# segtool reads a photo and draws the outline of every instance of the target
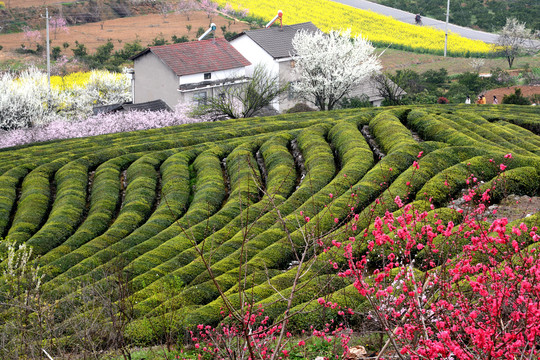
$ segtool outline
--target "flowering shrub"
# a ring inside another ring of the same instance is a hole
[[[362,10],[327,0],[308,0],[302,1],[288,0],[280,1],[278,6],[274,1],[246,0],[239,1],[223,0],[216,0],[221,7],[229,5],[236,8],[240,6],[249,8],[251,15],[268,20],[272,19],[280,8],[284,13],[283,24],[292,24],[311,21],[322,30],[326,32],[336,27],[336,25],[345,23],[352,27],[353,35],[360,34],[376,45],[391,45],[406,50],[442,54],[444,46],[444,31],[424,26],[420,27],[404,23],[387,16],[380,15],[372,11]],[[448,50],[449,54],[460,56],[477,55],[484,55],[492,51],[490,45],[480,41],[467,39],[455,34],[450,33],[448,37]]]
[[[46,74],[33,68],[22,73],[17,77],[10,73],[5,73],[0,76],[0,129],[6,130],[44,125],[54,121],[75,120],[82,116],[90,115],[93,106],[111,103],[117,103],[129,101],[131,96],[129,79],[124,75],[99,70],[84,74],[69,75],[64,78],[58,77],[51,77],[51,89],[49,93]]]
[[[448,104],[449,102],[447,98],[446,97],[442,97],[442,96],[438,98],[437,101],[438,104]]]
[[[192,118],[188,115],[190,108],[180,106],[175,109],[175,112],[153,112],[139,111],[123,112],[108,114],[102,114],[80,119],[76,121],[67,122],[62,119],[57,119],[43,126],[12,130],[4,133],[0,133],[0,147],[8,147],[26,144],[34,142],[93,136],[111,133],[141,130],[206,121],[208,120],[204,118]]]
[[[228,2],[221,8],[222,12],[227,15],[233,17],[238,17],[242,18],[246,17],[249,11],[248,9],[242,8],[240,7],[236,9]]]
[[[31,30],[28,26],[24,26],[23,29],[24,39],[29,42],[31,46],[35,44],[40,44],[41,40],[42,40],[42,36],[39,30]]]
[[[443,223],[435,212],[420,212],[411,204],[404,205],[398,195],[394,200],[401,210],[396,214],[388,212],[375,220],[371,234],[364,232],[368,250],[363,254],[355,254],[350,246],[345,246],[344,255],[349,265],[338,276],[351,278],[358,292],[372,309],[370,317],[388,336],[388,345],[403,359],[408,356],[412,359],[497,359],[535,358],[539,355],[537,345],[540,334],[540,260],[537,249],[539,239],[536,227],[522,223],[507,230],[508,221],[503,217],[486,226],[485,209],[492,189],[481,190],[472,176],[474,185],[462,198],[471,205],[461,224]],[[501,173],[506,169],[506,164],[500,164]],[[504,159],[512,159],[511,154],[507,154]]]
[[[51,18],[50,23],[51,31],[52,31],[54,35],[54,39],[56,39],[56,36],[59,31],[64,31],[62,32],[69,33],[69,29],[67,25],[67,21],[63,17],[59,16],[56,16]]]
[[[293,335],[287,331],[282,335],[285,323],[271,324],[270,318],[264,314],[262,306],[254,307],[245,303],[244,315],[240,323],[231,323],[232,315],[225,318],[223,324],[217,327],[200,324],[195,332],[190,331],[191,339],[200,357],[209,356],[215,359],[281,359],[289,357],[298,358],[311,358],[322,355],[327,355],[327,358],[339,358],[342,354],[347,352],[350,339],[350,333],[342,324],[336,325],[332,322],[327,324],[323,330],[317,330],[312,327],[307,331],[303,331],[301,339],[296,342],[292,342]],[[222,315],[226,314],[222,310]]]
[[[0,129],[8,130],[12,129],[28,127],[39,122],[47,122],[55,116],[49,105],[58,101],[60,96],[59,92],[53,91],[49,95],[47,91],[47,79],[43,74],[34,69],[31,69],[22,73],[18,78],[10,73],[5,73],[0,76]]]

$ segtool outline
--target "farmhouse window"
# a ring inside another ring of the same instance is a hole
[[[198,105],[206,105],[207,99],[207,94],[204,90],[204,92],[199,92],[194,94],[193,99]]]
[[[296,97],[296,93],[293,88],[293,86],[294,82],[290,82],[289,85],[287,93],[287,96],[288,100],[294,100]]]
[[[211,79],[211,73],[204,73],[204,80],[208,80]]]

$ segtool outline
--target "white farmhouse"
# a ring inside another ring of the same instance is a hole
[[[230,44],[239,52],[250,61],[252,65],[247,68],[247,76],[251,75],[255,66],[259,64],[263,65],[275,76],[279,76],[280,84],[287,83],[295,80],[292,74],[292,70],[294,66],[291,55],[293,54],[292,39],[298,31],[303,29],[314,32],[319,30],[316,26],[310,22],[291,25],[286,25],[282,27],[272,27],[247,31],[237,35],[230,40]],[[295,105],[300,100],[296,99],[293,92],[289,91],[288,97],[274,101],[273,106],[279,113]]]
[[[224,86],[232,86],[246,81],[246,67],[252,64],[223,38],[159,46],[150,47],[131,58],[134,62],[133,83],[133,102],[137,104],[161,99],[172,109],[179,103],[204,103],[208,97],[219,96]]]

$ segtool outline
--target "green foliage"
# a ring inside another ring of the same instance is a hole
[[[379,144],[384,152],[388,154],[395,150],[402,145],[412,144],[416,143],[408,129],[401,124],[400,120],[389,111],[388,111],[377,114],[369,124],[370,128],[370,132],[377,138]]]
[[[360,108],[371,107],[373,106],[369,100],[368,96],[364,94],[359,97],[346,97],[342,99],[340,103],[340,107],[345,109],[352,108]]]
[[[228,31],[227,30],[224,34],[224,38],[228,41],[232,40],[234,37],[238,35],[238,33],[233,31],[234,32]]]
[[[80,43],[76,40],[75,43],[76,47],[73,49],[72,49],[74,57],[79,59],[84,60],[87,56],[88,55],[87,50],[85,45]]]
[[[126,42],[121,50],[119,50],[114,53],[114,57],[123,63],[128,61],[132,57],[140,52],[144,50],[144,48],[141,44],[140,40],[136,40],[132,42]]]
[[[51,52],[51,57],[53,60],[57,60],[60,57],[61,53],[61,48],[58,46],[54,47],[52,47]]]
[[[161,33],[153,39],[152,42],[147,45],[149,47],[156,46],[160,46],[169,44],[168,40],[165,39],[163,35]]]
[[[306,112],[317,111],[304,103],[298,103],[286,111],[287,114],[290,114],[302,112]]]
[[[201,27],[200,26],[197,30],[196,35],[197,39],[198,38],[207,30],[205,28]]]
[[[531,105],[531,103],[527,98],[523,96],[520,88],[516,88],[514,94],[509,95],[505,95],[502,100],[502,103],[505,104],[526,105]]]
[[[185,36],[178,37],[175,35],[174,34],[171,38],[173,44],[188,42],[189,41],[188,37],[184,35]]]
[[[466,72],[457,76],[457,80],[458,84],[460,84],[464,86],[474,94],[479,94],[484,91],[488,89],[492,83],[491,78],[479,77],[477,73]]]

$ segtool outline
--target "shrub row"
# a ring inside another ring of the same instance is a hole
[[[372,165],[373,158],[365,141],[355,125],[342,123],[331,128],[329,136],[337,151],[344,163],[344,167],[338,176],[329,184],[299,208],[305,207],[307,214],[314,213],[323,209],[330,200],[329,193],[336,191],[332,194],[338,196],[351,187],[351,181],[358,181]],[[215,298],[217,294],[213,284],[209,281],[207,273],[203,273],[195,279],[181,296],[190,303],[202,304]],[[287,232],[278,225],[249,241],[244,248],[246,260],[250,258],[273,243],[287,241]],[[234,254],[212,266],[214,276],[217,276],[217,281],[224,289],[228,289],[236,281],[237,267],[241,261]],[[291,237],[301,237],[301,231],[294,231],[298,220],[295,215],[290,215],[285,219],[288,227],[288,232],[292,232]],[[323,232],[334,225],[333,218],[334,214],[327,213],[328,220],[325,224],[317,223],[319,230]],[[261,262],[258,266],[261,272],[265,271]],[[342,176],[351,170],[350,178]],[[197,291],[195,295],[191,289],[196,286]]]
[[[506,171],[480,186],[477,191],[478,194],[483,194],[488,189],[490,189],[489,194],[491,203],[497,203],[508,195],[512,194],[522,196],[522,195],[535,196],[539,195],[540,185],[540,177],[536,168],[529,166],[525,166],[512,169]]]
[[[253,197],[258,194],[258,190],[252,179],[248,162],[255,163],[251,151],[241,146],[227,156],[227,173],[231,174],[230,179],[231,193],[226,199],[226,189],[219,158],[223,158],[226,154],[221,152],[219,157],[211,157],[210,153],[204,153],[196,159],[195,166],[197,173],[197,182],[193,202],[185,216],[169,229],[174,231],[173,236],[156,247],[140,256],[131,263],[134,277],[132,283],[134,290],[139,290],[149,285],[164,274],[153,269],[161,264],[165,263],[179,253],[191,247],[195,243],[199,243],[210,231],[217,231],[224,226],[241,211],[239,203],[245,201],[246,205],[253,201]],[[232,168],[244,165],[243,171],[231,173]],[[255,147],[259,144],[255,143],[250,145]]]
[[[7,229],[12,212],[14,212],[17,200],[17,194],[19,185],[21,184],[24,178],[33,167],[33,164],[26,164],[12,168],[1,176],[0,177],[0,238]]]
[[[190,183],[189,164],[195,156],[195,151],[187,151],[185,152],[177,153],[167,158],[163,163],[160,168],[162,182],[161,191],[161,200],[155,212],[153,212],[148,221],[127,236],[108,247],[99,251],[84,261],[93,261],[99,265],[90,271],[84,274],[85,277],[90,277],[95,281],[102,278],[112,269],[126,266],[130,261],[124,256],[130,249],[156,235],[172,224],[177,218],[183,214],[188,204],[188,199],[190,195]]]
[[[316,238],[332,230],[339,231],[341,227],[351,227],[348,223],[349,216],[353,215],[350,209],[362,209],[377,197],[384,189],[379,185],[386,181],[390,181],[394,178],[393,173],[398,174],[408,168],[422,147],[426,153],[438,148],[436,144],[422,143],[422,145],[405,145],[384,158],[363,177],[361,181],[337,199],[333,200],[331,207],[331,212],[324,212],[314,217],[301,229],[291,233],[291,238],[296,246],[302,246],[305,234]],[[262,249],[247,263],[252,269],[277,268],[284,268],[293,258],[293,251],[287,239],[282,238],[266,248]],[[334,223],[335,218],[340,219],[338,226]],[[353,192],[359,196],[350,197]],[[355,199],[351,206],[351,198]],[[392,166],[393,171],[387,171]]]
[[[39,144],[27,145],[6,149],[0,149],[0,154],[9,151],[9,156],[0,156],[0,174],[23,162],[32,162],[35,158],[44,163],[63,156],[70,161],[80,157],[109,149],[115,150],[120,149],[125,153],[148,151],[157,151],[229,139],[287,130],[300,129],[319,123],[331,122],[336,118],[355,117],[353,113],[345,115],[339,112],[334,113],[304,114],[260,118],[244,119],[181,125],[164,128],[104,135],[94,137],[51,141]]]
[[[500,126],[507,131],[512,133],[515,137],[519,139],[523,139],[537,147],[540,147],[540,138],[530,131],[523,128],[512,123],[507,122],[503,121],[498,121],[493,124]]]
[[[396,117],[392,111],[384,111],[375,116],[369,123],[369,127],[371,134],[373,134],[384,153],[388,154],[397,148],[395,147],[409,144],[411,145],[416,143],[412,136],[410,130],[401,124],[400,120]]]
[[[279,288],[279,294],[272,290],[266,282],[268,280],[264,278],[259,281],[262,285],[250,288],[248,292],[241,297],[237,294],[229,295],[228,301],[236,307],[240,306],[240,301],[251,301],[252,296],[255,306],[262,305],[265,310],[264,315],[269,317],[270,321],[278,318],[286,308],[287,304],[281,296],[288,297],[292,291],[291,287]],[[308,282],[297,285],[302,288],[296,290],[292,303],[293,306],[298,305],[314,299],[312,298],[322,297],[335,290],[343,288],[347,283],[345,279],[333,276],[322,276],[312,278]],[[189,313],[185,320],[185,326],[191,328],[202,323],[216,325],[221,321],[220,313],[220,309],[224,307],[223,299],[219,298]],[[245,295],[249,299],[244,299]]]
[[[81,220],[86,203],[88,179],[89,163],[83,158],[71,162],[64,166],[56,172],[55,176],[56,190],[56,197],[47,221],[40,230],[27,241],[28,245],[32,246],[34,254],[41,255],[62,243],[65,240],[73,233]]]
[[[482,143],[484,144],[479,144],[478,136],[468,130],[466,135],[445,122],[446,121],[437,115],[429,114],[423,110],[413,109],[408,115],[406,120],[407,126],[418,132],[423,139],[447,143],[453,146],[471,146],[474,144],[481,145],[485,148],[487,147],[494,148],[494,144]]]
[[[267,190],[272,199],[272,204],[268,197],[244,210],[242,213],[220,230],[213,233],[212,236],[207,238],[202,246],[205,251],[210,251],[230,238],[232,234],[236,234],[240,232],[242,225],[246,226],[268,211],[272,206],[280,203],[290,194],[294,187],[296,177],[294,173],[294,162],[291,155],[286,146],[291,139],[291,135],[283,134],[274,137],[264,143],[260,148],[268,173]],[[166,274],[197,259],[198,255],[194,248],[190,248],[177,255],[175,258],[161,264],[154,270],[161,275]],[[175,277],[171,274],[164,278],[160,278],[158,282],[152,284],[149,289],[154,288],[158,289],[161,281],[166,281],[168,277]],[[215,258],[216,254],[212,252],[212,258]],[[149,293],[155,294],[155,292],[150,291]],[[187,281],[184,277],[183,281]]]
[[[517,127],[512,128],[506,125],[511,125],[511,124],[503,122],[492,123],[477,114],[469,112],[458,112],[457,114],[462,118],[478,126],[474,128],[469,128],[474,131],[478,130],[480,134],[489,139],[502,144],[498,139],[502,139],[507,148],[511,149],[515,147],[519,149],[520,148],[532,152],[536,155],[540,155],[540,139],[529,132],[525,130],[526,134],[522,132],[516,132],[515,128],[524,129]],[[526,155],[530,155],[530,153],[523,153]]]
[[[199,155],[198,159],[202,157],[204,160],[195,161],[196,166],[200,166],[199,163],[209,163],[207,168],[204,169],[207,173],[207,182],[212,182],[215,189],[212,193],[213,199],[212,203],[220,202],[225,195],[225,193],[219,158],[211,151],[209,151]],[[93,262],[94,264],[90,270],[93,268],[100,267],[91,274],[98,279],[106,275],[110,269],[105,269],[105,267],[101,267],[105,262],[96,257],[94,258],[90,258],[93,254],[94,253],[82,254],[81,251],[74,251],[66,256],[73,259],[73,264],[80,264],[81,261],[85,263]],[[115,226],[124,213],[129,200],[127,192],[126,193],[126,198],[125,205],[122,209],[117,219],[107,231],[101,237],[105,236],[109,237],[109,233],[111,230],[116,231],[110,235],[114,236],[119,233]],[[200,202],[201,207],[198,211],[203,219],[208,213],[209,207],[211,203],[205,202]],[[156,171],[155,167],[159,166],[161,162],[165,158],[161,158],[160,163],[156,163],[152,168],[155,172],[152,174],[152,169],[144,169],[150,171],[149,176],[154,175],[154,181],[155,179]],[[80,275],[84,275],[88,273],[88,271],[81,271],[71,276],[72,277]],[[132,233],[128,232],[121,233],[122,237],[115,240],[117,241]],[[197,185],[208,187],[208,184],[204,181],[200,181]],[[176,231],[169,231],[171,237],[178,232],[180,228],[177,228]],[[104,260],[106,260],[106,251],[99,254],[104,256]],[[122,267],[126,265],[116,262],[115,265]],[[137,162],[144,161],[145,157],[141,157]],[[166,229],[170,229],[177,224],[173,224]],[[133,231],[140,223],[134,225]],[[157,235],[162,234],[167,230],[164,230]],[[144,243],[150,240],[149,239],[145,239]],[[70,288],[66,285],[66,291]],[[218,205],[214,205],[215,208],[221,204],[219,203]],[[155,183],[154,185],[154,195],[155,193]],[[197,204],[197,200],[192,203]],[[136,246],[129,250],[132,251]],[[208,191],[213,191],[212,189],[208,189]],[[99,240],[100,236],[95,239]],[[155,236],[150,239],[157,238]],[[157,243],[161,243],[159,239]],[[96,249],[96,252],[101,249]],[[106,248],[105,245],[102,249]],[[84,260],[89,257],[90,259]],[[214,174],[214,177],[210,176]],[[93,245],[90,242],[89,245]]]
[[[489,121],[500,120],[515,124],[532,132],[537,135],[540,134],[540,116],[536,108],[516,105],[505,105],[503,106],[498,106],[494,108],[484,109],[478,109],[477,112],[483,114],[481,115]]]
[[[100,264],[100,260],[92,255],[118,241],[132,232],[146,220],[150,214],[156,198],[157,175],[157,169],[165,159],[164,153],[156,152],[139,158],[128,167],[126,174],[127,186],[125,192],[125,198],[120,211],[113,224],[101,235],[94,238],[70,253],[57,260],[66,271],[49,282],[49,287],[61,286],[67,289],[69,280],[86,273]],[[61,292],[62,288],[55,288],[55,291]]]
[[[49,211],[49,207],[52,202],[51,185],[52,178],[55,172],[67,163],[66,159],[60,158],[52,162],[42,165],[31,171],[23,180],[20,200],[17,205],[17,210],[14,217],[12,225],[6,237],[6,240],[21,244],[30,238],[40,227],[44,222]]]
[[[267,196],[257,203],[250,205],[251,201],[247,201],[238,194],[247,190],[246,185],[251,187],[250,196],[256,195],[253,191],[257,191],[256,184],[244,180],[243,185],[233,191],[230,202],[225,206],[236,206],[243,212],[212,234],[201,234],[201,238],[207,238],[201,246],[207,257],[215,258],[221,256],[214,253],[215,249],[235,235],[236,236],[243,234],[242,226],[247,227],[275,205],[281,203],[292,190],[295,184],[294,163],[291,155],[285,146],[290,139],[289,134],[273,138],[262,145],[261,150],[268,173],[267,185],[270,190],[271,199]],[[200,261],[191,262],[198,259],[198,252],[193,248],[189,248],[179,254],[172,260],[161,264],[149,274],[144,274],[150,281],[154,274],[160,276],[170,273],[169,277],[174,277],[187,284],[195,276],[205,269]],[[243,149],[229,156],[227,160],[231,159],[229,170],[248,179],[253,178],[253,167],[245,161],[233,161],[236,158],[247,156],[245,152],[250,145],[246,144]],[[159,289],[161,281],[157,281],[138,294],[138,299],[141,300],[155,293],[154,289]],[[148,303],[153,303],[153,299],[140,302],[139,308],[145,308]],[[172,272],[181,267],[182,275]],[[250,155],[247,161],[252,162],[254,158]],[[219,218],[223,220],[223,215]]]
[[[320,212],[330,200],[329,194],[338,197],[348,189],[370,169],[373,163],[373,158],[368,146],[356,126],[346,123],[341,123],[331,129],[328,136],[332,144],[336,149],[340,162],[344,165],[336,177],[320,190],[314,193],[302,204],[293,209],[295,213],[284,217],[285,225],[278,223],[265,232],[254,237],[246,246],[246,258],[250,258],[262,249],[276,241],[286,238],[288,232],[294,232],[298,227],[298,214],[301,210],[305,216],[313,216]],[[213,265],[212,270],[215,275],[220,274],[235,268],[239,265],[238,256],[233,255]],[[203,274],[193,282],[194,284],[208,280],[208,274]],[[307,158],[306,164],[312,164],[316,159],[321,160],[322,155]],[[321,171],[313,172],[306,174],[306,179],[311,179],[312,174],[321,174]],[[317,190],[307,186],[307,190],[315,191]],[[318,166],[324,166],[323,162]],[[290,205],[287,201],[284,205]],[[312,153],[323,153],[310,151]],[[283,213],[280,207],[280,212]]]
[[[376,201],[363,208],[359,215],[359,219],[355,224],[358,229],[363,229],[369,225],[376,216],[383,216],[386,211],[395,211],[399,208],[395,200],[398,196],[404,204],[414,201],[415,195],[417,200],[426,200],[426,193],[423,188],[426,183],[445,170],[475,155],[479,150],[472,147],[446,147],[424,154],[421,159],[415,158],[419,164],[419,169],[410,166],[403,171],[392,181],[388,188],[378,197]],[[397,169],[393,168],[389,173],[402,170],[398,167]],[[431,193],[427,191],[428,197],[432,197]]]
[[[324,125],[302,130],[298,137],[299,146],[303,154],[313,154],[313,156],[308,156],[305,163],[308,170],[308,174],[298,189],[283,203],[277,207],[284,216],[292,211],[302,199],[307,200],[309,196],[309,190],[321,188],[331,179],[335,172],[333,156],[329,146],[324,137],[329,127]],[[276,225],[277,215],[275,211],[271,211],[260,218],[253,224],[249,226],[249,234],[244,234],[241,230],[212,253],[212,261],[216,263],[211,267],[216,276],[238,266],[240,259],[240,254],[234,251],[239,251],[247,235],[250,244],[262,237],[267,241],[274,238],[266,229],[273,226],[275,232],[283,233],[280,223]],[[175,271],[172,275],[180,278],[183,282],[188,283],[192,281],[194,277],[206,269],[198,260],[188,265]],[[310,182],[305,179],[310,179],[311,174],[319,174],[317,178]],[[223,270],[216,266],[223,263],[227,264]],[[205,282],[206,278],[203,273],[203,279],[198,281]]]
[[[61,257],[76,249],[85,243],[105,232],[108,227],[111,223],[116,212],[117,206],[120,200],[120,177],[121,171],[138,158],[138,154],[130,154],[115,158],[103,163],[97,168],[95,173],[90,196],[90,206],[88,214],[86,218],[77,231],[59,246],[50,251],[39,259],[39,262],[43,267],[44,272],[46,276],[45,280],[64,271],[73,264],[65,262],[55,262]]]
[[[478,136],[480,141],[487,141],[496,146],[509,150],[516,154],[520,154],[528,156],[535,156],[532,153],[524,149],[520,145],[521,141],[510,142],[504,138],[495,126],[490,127],[489,129],[483,126],[489,123],[477,115],[465,113],[459,116],[453,115],[448,115],[444,117],[457,125],[457,129],[461,131],[465,129]]]
[[[335,161],[330,147],[325,138],[330,126],[317,126],[301,131],[297,138],[298,145],[305,161],[306,175],[299,187],[286,201],[277,207],[282,217],[286,217],[304,202],[309,199],[310,195],[324,187],[331,180],[335,173]],[[263,238],[270,241],[276,237],[275,233],[284,234],[283,226],[279,221],[277,211],[271,211],[259,219],[250,227],[248,247],[246,256],[249,256],[249,248],[258,242],[258,240]],[[226,254],[227,257],[223,257],[212,265],[212,271],[218,275],[238,266],[239,256],[234,254],[230,255]],[[241,233],[237,235],[232,240],[225,243],[225,248],[227,252],[232,250],[239,251],[244,241],[244,237]],[[229,261],[236,265],[232,266],[228,265]],[[206,277],[198,281],[206,281]],[[219,266],[226,265],[222,268]]]
[[[501,172],[499,165],[505,161],[504,155],[500,154],[492,157],[485,156],[476,156],[445,169],[428,181],[425,184],[419,192],[417,198],[425,198],[427,193],[432,199],[433,203],[437,206],[444,204],[463,189],[468,187],[468,181],[472,187],[473,176],[482,181],[486,181],[491,179]],[[535,165],[535,169],[540,169],[540,159],[536,159],[528,157],[515,156],[508,164],[508,170],[529,165]],[[474,152],[479,150],[473,149]]]

